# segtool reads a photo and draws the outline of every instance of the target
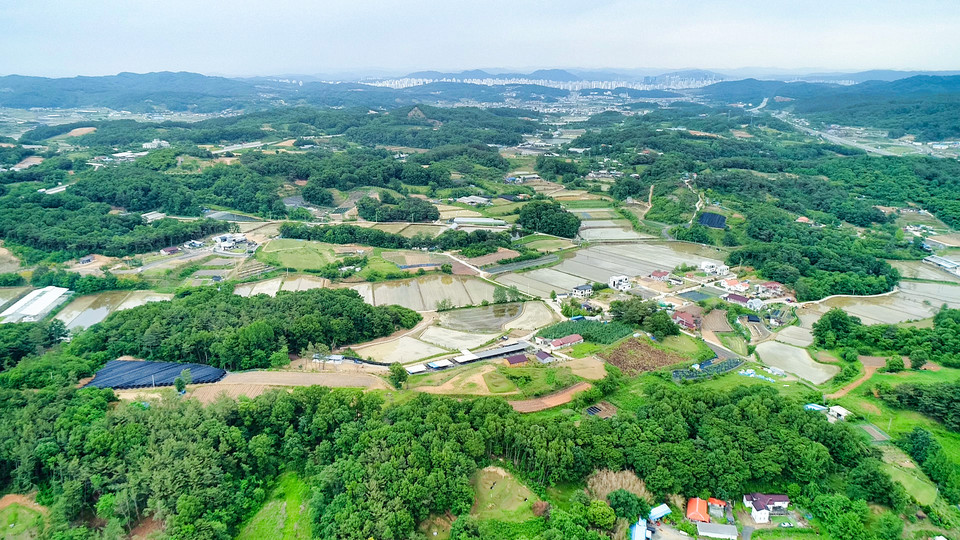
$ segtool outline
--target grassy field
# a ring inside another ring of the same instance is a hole
[[[327,244],[318,242],[289,239],[274,239],[267,243],[257,254],[257,258],[266,263],[284,267],[300,269],[318,269],[335,260],[334,249]]]
[[[519,388],[524,397],[534,397],[546,394],[572,385],[582,379],[573,374],[569,367],[549,367],[536,365],[532,367],[498,367],[498,372],[505,377]]]
[[[604,208],[611,207],[612,205],[611,201],[603,199],[591,199],[587,200],[565,200],[560,203],[567,209],[599,208]]]
[[[483,378],[485,383],[491,393],[504,393],[513,391],[517,389],[516,385],[501,373],[497,372],[484,373]]]
[[[748,355],[747,344],[743,337],[737,333],[729,333],[725,332],[723,333],[717,333],[717,335],[725,346],[731,350],[743,356]]]
[[[605,346],[593,343],[584,342],[572,346],[566,353],[567,354],[575,358],[581,358],[599,353],[605,349]]]
[[[930,431],[941,444],[949,457],[955,462],[960,462],[960,433],[951,432],[940,423],[918,412],[901,409],[895,409],[868,393],[868,389],[880,381],[895,385],[911,382],[918,383],[948,382],[960,380],[960,369],[943,368],[938,371],[916,371],[908,370],[897,374],[885,373],[876,373],[859,388],[838,400],[839,404],[856,413],[894,437],[904,434],[919,426]]]
[[[894,463],[884,463],[883,467],[890,475],[892,479],[902,484],[908,493],[922,505],[930,505],[935,501],[937,494],[937,488],[931,481],[927,479],[923,473],[917,469],[910,469]]]
[[[27,508],[18,504],[12,504],[0,512],[0,534],[4,539],[11,540],[25,540],[38,538],[43,528],[43,520],[41,514],[33,509]]]
[[[529,248],[538,250],[544,252],[552,252],[574,246],[569,240],[562,239],[541,235],[531,235],[516,242],[517,245],[523,245]]]
[[[713,351],[703,342],[684,334],[677,336],[670,336],[654,345],[666,350],[672,351],[695,360],[706,359],[714,356]]]
[[[250,540],[266,538],[279,538],[291,540],[307,539],[311,538],[311,527],[310,516],[307,506],[310,495],[310,487],[293,473],[287,473],[280,477],[279,482],[261,509],[242,527],[238,540]]]
[[[475,504],[470,513],[481,520],[492,520],[510,522],[522,522],[533,518],[532,509],[533,503],[539,500],[533,492],[519,481],[511,474],[501,468],[490,466],[478,471],[472,477],[471,482],[476,494]]]

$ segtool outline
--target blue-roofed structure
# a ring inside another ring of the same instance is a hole
[[[649,521],[657,521],[661,519],[665,516],[671,513],[671,511],[667,504],[662,504],[652,509],[649,517]]]
[[[806,404],[804,407],[805,410],[810,410],[820,412],[825,412],[829,409],[825,406],[813,403],[809,403],[811,404]]]
[[[647,530],[647,523],[645,519],[640,518],[637,523],[633,524],[630,528],[630,540],[645,540],[650,537]]]

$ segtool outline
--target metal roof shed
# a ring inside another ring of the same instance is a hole
[[[665,516],[671,513],[670,508],[665,504],[661,504],[651,510],[649,521],[657,521],[661,519]]]
[[[735,540],[738,538],[738,531],[737,526],[707,523],[697,523],[698,536],[705,537],[722,539]]]

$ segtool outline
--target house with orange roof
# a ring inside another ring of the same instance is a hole
[[[686,516],[690,521],[698,522],[709,523],[710,519],[707,501],[698,497],[688,499]]]

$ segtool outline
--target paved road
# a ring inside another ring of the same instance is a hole
[[[754,528],[749,526],[744,526],[742,532],[742,534],[743,540],[751,540],[752,533],[754,530]]]
[[[897,154],[886,150],[880,149],[845,138],[840,137],[833,135],[801,125],[792,120],[784,116],[779,118],[789,123],[794,127],[808,134],[818,136],[834,143],[853,147],[861,149],[867,152],[885,156],[896,156]]]

